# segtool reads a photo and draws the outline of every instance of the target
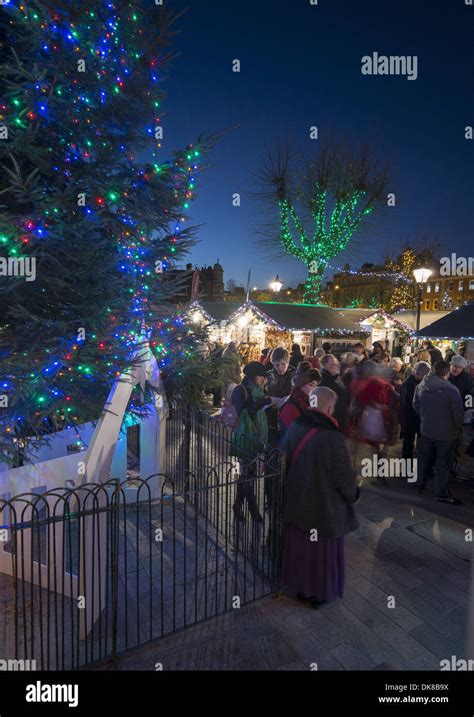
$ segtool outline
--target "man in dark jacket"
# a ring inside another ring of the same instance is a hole
[[[353,507],[359,494],[352,462],[344,437],[333,419],[333,411],[338,396],[328,387],[317,386],[310,394],[310,404],[318,407],[307,410],[289,426],[282,443],[287,455],[287,473],[285,482],[284,515],[285,526],[283,560],[283,581],[288,591],[301,599],[309,599],[313,608],[344,595],[344,536],[359,527]]]
[[[272,354],[272,361],[274,368],[267,374],[268,382],[267,380],[266,394],[273,398],[282,399],[281,403],[283,403],[283,399],[288,397],[292,390],[292,379],[294,374],[294,370],[289,364],[289,354],[287,350],[281,347],[276,347]],[[279,441],[278,420],[278,413],[277,406],[279,402],[275,402],[275,407],[270,408],[267,412],[267,417],[269,429],[269,444],[273,447],[277,447]]]
[[[443,359],[442,352],[437,348],[433,345],[431,341],[427,340],[422,342],[423,349],[429,353],[431,358],[431,363],[433,367],[437,361],[442,361]]]
[[[472,379],[466,370],[469,362],[463,357],[459,355],[454,355],[450,362],[450,369],[449,382],[457,388],[460,392],[464,407],[467,408],[466,403],[466,398],[473,395],[473,383]]]
[[[456,441],[463,423],[464,413],[464,407],[459,390],[449,382],[450,365],[445,361],[437,361],[434,367],[434,373],[424,377],[420,384],[416,387],[413,402],[413,408],[420,417],[421,421],[420,431],[421,435],[418,450],[418,476],[416,485],[419,493],[425,488],[432,461],[432,455],[436,451],[435,468],[435,495],[438,501],[458,505],[462,503],[449,492],[449,480],[453,465]]]
[[[417,362],[414,367],[414,372],[401,384],[400,391],[400,422],[403,440],[402,455],[404,459],[413,459],[413,453],[416,436],[420,437],[420,417],[413,407],[413,401],[415,390],[425,376],[429,374],[431,370],[431,366],[426,362]]]
[[[340,362],[333,354],[326,354],[321,360],[322,371],[321,372],[322,378],[320,386],[326,386],[335,392],[337,396],[337,400],[334,411],[334,418],[337,420],[340,430],[344,432],[347,420],[348,402],[348,396],[346,388],[339,377],[340,369]]]

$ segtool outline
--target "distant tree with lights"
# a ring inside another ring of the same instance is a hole
[[[449,311],[453,310],[453,302],[447,290],[445,290],[441,299],[441,303],[440,306],[441,310],[445,311]]]
[[[98,418],[113,382],[130,362],[133,348],[144,327],[164,373],[183,393],[191,374],[193,396],[212,376],[194,350],[196,339],[168,301],[176,292],[176,283],[162,279],[194,242],[193,229],[183,227],[208,142],[200,142],[162,158],[162,82],[170,60],[169,48],[175,17],[167,10],[148,0],[72,0],[12,2],[0,10],[0,70],[2,78],[0,105],[0,249],[2,253],[0,283],[0,392],[2,399],[0,418],[0,456],[10,461],[20,441],[34,439],[54,429]],[[28,280],[20,272],[25,266],[35,269]]]
[[[414,278],[413,271],[416,267],[418,262],[418,258],[414,251],[410,248],[406,248],[400,256],[397,262],[389,262],[388,267],[389,271],[393,272],[394,288],[389,300],[386,308],[390,311],[395,311],[401,309],[413,309],[416,293],[416,283]]]
[[[357,236],[366,225],[368,217],[384,199],[388,180],[387,168],[379,168],[376,160],[365,146],[354,150],[343,141],[335,142],[329,141],[320,145],[314,157],[304,161],[301,165],[296,164],[289,148],[278,147],[275,153],[271,153],[260,177],[263,188],[263,196],[279,212],[276,221],[270,221],[262,231],[268,246],[305,263],[308,273],[304,289],[304,301],[311,304],[320,302],[322,294],[321,289],[323,276],[330,262],[344,251],[353,237]]]

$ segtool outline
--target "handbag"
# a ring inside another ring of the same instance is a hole
[[[387,436],[383,414],[381,410],[367,406],[364,409],[360,418],[358,429],[359,435],[366,440],[377,443],[383,443],[387,440]]]

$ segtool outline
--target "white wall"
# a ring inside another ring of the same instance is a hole
[[[0,473],[0,499],[43,488],[49,490],[59,487],[74,487],[84,481],[84,465],[88,451],[84,450],[67,455],[67,445],[78,439],[73,428],[53,434],[50,446],[43,446],[37,454],[35,462],[15,469],[3,469]],[[149,415],[140,422],[140,475],[142,479],[161,471],[161,465],[164,460],[164,439],[166,424],[165,412],[158,412],[152,408]],[[115,446],[109,478],[125,480],[127,467],[127,443],[125,431],[121,431]],[[95,429],[90,423],[80,427],[80,435],[88,446]],[[152,493],[156,494],[159,488],[155,481],[155,487]],[[146,496],[143,491],[141,496],[144,500]]]

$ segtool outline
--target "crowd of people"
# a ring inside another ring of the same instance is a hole
[[[284,524],[283,579],[287,590],[316,607],[344,594],[344,536],[358,527],[354,507],[359,495],[359,484],[354,466],[353,446],[364,444],[379,456],[401,438],[401,457],[412,462],[416,452],[418,468],[415,486],[419,495],[425,490],[429,479],[434,478],[434,495],[437,500],[457,505],[462,502],[452,494],[450,487],[457,443],[465,413],[473,394],[473,380],[467,371],[468,363],[463,356],[452,351],[445,356],[428,340],[407,361],[391,356],[385,345],[376,341],[369,352],[362,343],[355,343],[351,351],[338,356],[334,346],[327,342],[306,359],[297,343],[289,351],[282,347],[263,350],[260,360],[247,363],[242,369],[236,344],[231,343],[224,352],[229,362],[222,419],[235,430],[231,453],[239,460],[240,472],[234,511],[236,521],[245,520],[243,508],[246,499],[252,520],[263,521],[251,478],[258,474],[258,458],[277,448],[286,452],[286,477],[284,487]],[[266,509],[271,509],[273,500],[273,481],[265,476]]]

